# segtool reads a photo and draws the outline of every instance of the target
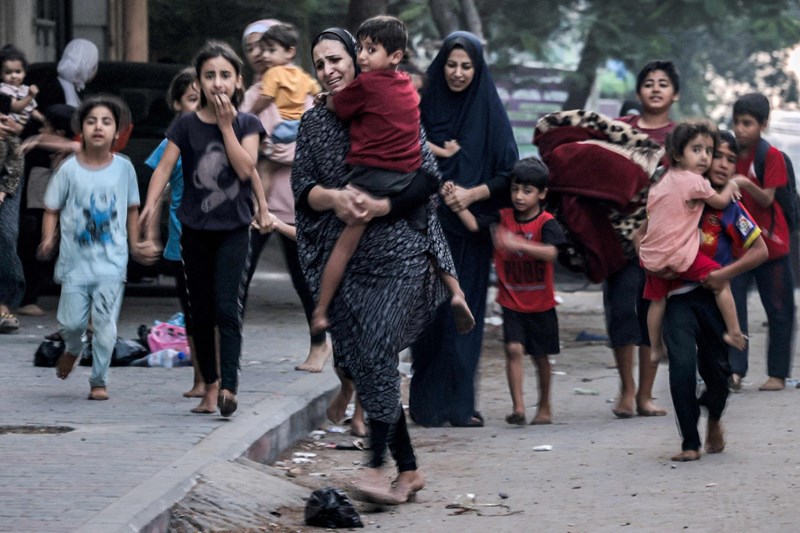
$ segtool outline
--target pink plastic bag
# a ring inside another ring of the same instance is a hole
[[[167,323],[159,323],[151,329],[147,337],[148,345],[152,353],[167,349],[172,349],[186,354],[190,354],[190,350],[187,339],[185,328]]]

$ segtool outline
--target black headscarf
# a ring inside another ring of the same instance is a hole
[[[318,43],[324,39],[330,39],[340,41],[345,47],[353,62],[355,70],[355,76],[359,76],[360,70],[357,58],[357,43],[355,37],[348,31],[344,29],[336,27],[330,27],[332,28],[325,29],[314,38],[311,44],[312,62],[313,64],[313,50]]]
[[[446,141],[456,139],[462,148],[453,157],[439,159],[438,163],[445,180],[452,180],[463,187],[472,187],[486,182],[498,176],[508,176],[519,155],[511,126],[491,75],[484,61],[482,45],[473,34],[463,31],[457,31],[448,36],[427,71],[428,80],[422,96],[421,109],[421,119],[430,141],[440,146]],[[444,68],[450,54],[455,47],[463,48],[471,59],[475,72],[471,83],[464,91],[454,92],[450,90],[445,79]]]

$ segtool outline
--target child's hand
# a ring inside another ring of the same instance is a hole
[[[251,224],[253,228],[258,230],[261,234],[272,233],[277,227],[277,217],[266,209],[262,212],[260,211],[255,214]]]
[[[39,142],[41,139],[41,134],[37,134],[30,137],[24,140],[20,145],[20,150],[23,155],[27,154],[29,152],[33,149],[37,147]]]
[[[56,236],[50,236],[48,237],[43,237],[41,242],[37,249],[36,258],[41,261],[49,260],[52,256],[55,249],[56,243]]]
[[[443,184],[443,185],[441,189],[441,193],[440,194],[444,197],[448,196],[453,194],[455,189],[455,185],[452,181],[448,181]]]
[[[30,85],[29,88],[29,94],[35,98],[38,94],[39,92],[39,88],[35,85]]]
[[[501,226],[497,226],[492,234],[494,245],[497,250],[504,252],[514,252],[518,250],[517,241],[517,237],[512,232]]]
[[[444,143],[443,147],[446,157],[451,157],[456,154],[460,150],[460,146],[457,140],[449,140]]]
[[[160,244],[152,240],[147,240],[134,243],[131,247],[131,254],[134,260],[144,265],[150,265],[155,263],[160,257],[162,250]]]
[[[725,285],[726,279],[722,278],[719,274],[719,269],[714,271],[710,272],[702,284],[704,287],[715,292],[721,290]]]
[[[214,110],[218,126],[223,126],[232,124],[236,114],[236,110],[227,95],[223,94],[218,94],[214,96],[215,103]]]

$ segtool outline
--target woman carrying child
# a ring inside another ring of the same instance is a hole
[[[238,372],[242,341],[242,303],[243,277],[249,255],[249,228],[253,214],[251,194],[255,196],[258,206],[258,226],[269,226],[263,189],[257,186],[256,158],[263,127],[254,115],[236,112],[243,95],[242,62],[228,44],[210,40],[195,57],[194,65],[200,88],[200,106],[197,111],[179,117],[167,130],[168,142],[161,159],[152,176],[142,217],[143,230],[153,235],[158,231],[152,222],[159,198],[180,156],[184,170],[184,195],[177,213],[182,226],[181,244],[195,351],[206,386],[205,394],[193,413],[214,413],[218,407],[222,416],[230,416],[237,408]],[[219,330],[221,382],[216,368],[215,327]]]
[[[703,282],[714,271],[720,268],[719,264],[699,252],[700,236],[698,225],[705,204],[721,210],[739,197],[737,183],[730,181],[718,193],[704,177],[711,165],[717,145],[717,132],[709,124],[702,122],[685,122],[678,125],[667,137],[666,149],[671,161],[671,166],[664,176],[650,188],[647,203],[648,221],[642,227],[646,232],[641,242],[639,252],[643,267],[648,271],[643,297],[650,300],[647,318],[653,361],[657,362],[665,355],[662,337],[662,327],[667,294],[676,281],[655,275],[659,273],[684,280]],[[740,349],[746,344],[746,338],[740,330],[729,282],[725,281],[715,288],[715,296],[726,325],[725,342]]]
[[[400,399],[400,376],[397,368],[399,352],[415,338],[430,318],[432,311],[445,297],[445,287],[433,269],[430,257],[435,255],[437,266],[452,274],[456,273],[431,202],[428,208],[427,233],[413,229],[405,217],[407,211],[432,197],[426,179],[413,195],[408,190],[388,199],[377,199],[346,185],[348,168],[344,161],[350,146],[349,129],[326,107],[321,106],[304,113],[298,134],[297,155],[292,171],[292,184],[297,203],[297,238],[300,260],[312,291],[318,292],[322,269],[345,224],[370,221],[351,260],[331,308],[329,332],[332,338],[335,368],[343,380],[343,388],[331,407],[343,412],[355,387],[369,416],[371,458],[359,485],[363,494],[371,499],[394,504],[406,502],[410,495],[424,487],[425,481],[418,468]],[[356,42],[350,33],[339,28],[331,28],[318,35],[312,43],[312,55],[317,77],[325,89],[335,95],[357,76]],[[398,475],[392,488],[382,474],[387,446],[396,462]],[[438,176],[433,156],[424,146],[425,138],[422,134],[420,141],[424,170]]]

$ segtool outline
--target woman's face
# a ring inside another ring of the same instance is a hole
[[[344,44],[338,40],[328,39],[322,39],[314,48],[312,54],[317,79],[325,89],[334,94],[340,91],[355,78],[355,65]]]
[[[450,53],[444,67],[444,76],[449,89],[454,92],[461,92],[467,89],[472,82],[475,74],[475,69],[471,58],[463,48],[456,47]]]
[[[709,173],[709,179],[713,187],[717,188],[721,188],[725,186],[734,174],[736,168],[737,156],[728,143],[720,143],[712,161]]]
[[[257,32],[248,34],[245,38],[245,54],[246,60],[250,66],[254,71],[256,75],[260,76],[267,70],[267,66],[264,60],[261,47],[259,45],[260,38],[264,34]]]

